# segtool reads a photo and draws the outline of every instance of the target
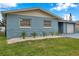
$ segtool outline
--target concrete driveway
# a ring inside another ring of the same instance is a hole
[[[62,34],[62,36],[66,37],[75,38],[79,38],[79,33],[75,33],[73,34]]]

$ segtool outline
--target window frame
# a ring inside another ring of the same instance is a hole
[[[43,26],[45,27],[42,28],[52,28],[52,24],[51,20],[44,20],[43,24],[44,22]],[[50,26],[45,26],[45,21],[49,21],[50,22]]]
[[[21,29],[22,28],[31,28],[31,19],[24,19],[25,20],[29,20],[30,22],[30,26],[21,26],[21,22],[23,19],[20,19],[19,24]]]

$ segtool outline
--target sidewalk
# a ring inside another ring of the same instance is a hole
[[[55,38],[64,37],[62,36],[48,36],[42,37],[44,36],[40,37],[34,37],[36,38],[30,37],[26,37],[25,39],[19,38],[14,38],[7,40],[8,44],[12,44],[13,43],[25,41],[32,40],[40,40],[48,38]]]

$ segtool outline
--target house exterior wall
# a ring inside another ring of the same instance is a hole
[[[27,36],[31,36],[32,31],[33,32],[36,32],[38,36],[39,34],[41,36],[43,31],[47,33],[52,32],[58,32],[58,24],[57,20],[56,20],[52,18],[43,17],[31,16],[18,15],[12,14],[8,14],[7,17],[7,37],[8,39],[16,37],[20,37],[22,32],[25,32],[29,35]],[[31,28],[20,28],[20,20],[21,18],[26,19],[31,19]],[[43,24],[44,20],[51,20],[52,26],[52,28],[44,28],[44,25],[43,27],[44,23]]]
[[[5,27],[0,26],[0,32],[5,32]]]
[[[77,21],[76,24],[75,29],[76,27],[76,32],[78,32],[79,34],[79,21]]]

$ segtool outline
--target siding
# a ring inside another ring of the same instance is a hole
[[[8,14],[7,19],[7,38],[10,39],[8,38],[20,37],[21,34],[24,30],[27,34],[28,32],[28,36],[31,36],[31,33],[34,32],[38,33],[38,35],[41,35],[43,30],[44,31],[47,33],[52,32],[57,32],[58,30],[58,24],[57,20],[50,18],[41,17],[31,16],[17,15]],[[31,28],[20,28],[20,18],[24,18],[27,19],[27,18],[31,19],[31,26],[32,24]],[[45,23],[43,23],[45,19],[47,20],[51,20],[52,22],[52,28],[47,29],[49,28],[43,28],[43,24]]]
[[[21,15],[32,16],[45,17],[52,17],[52,16],[42,11],[38,10],[32,10],[30,11],[26,11],[22,12],[24,11],[20,12],[15,12],[11,14],[14,14]]]

